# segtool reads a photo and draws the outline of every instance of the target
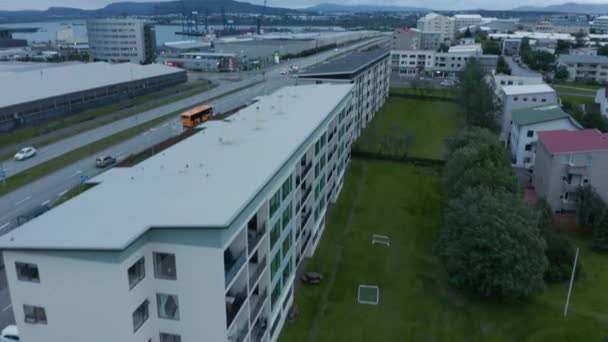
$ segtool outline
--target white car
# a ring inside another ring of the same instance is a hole
[[[18,161],[22,161],[31,158],[35,156],[37,152],[35,148],[33,147],[25,147],[15,154],[14,159]]]
[[[287,69],[282,69],[280,72],[281,75],[286,75],[288,73]]]
[[[0,334],[0,342],[9,342],[20,341],[19,336],[18,329],[16,325],[9,325],[4,328]]]

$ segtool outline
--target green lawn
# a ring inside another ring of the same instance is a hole
[[[295,293],[299,314],[295,321],[287,323],[280,340],[285,342],[384,341],[601,341],[608,333],[608,296],[605,290],[608,279],[608,256],[599,256],[589,251],[587,241],[579,238],[574,239],[582,249],[581,259],[585,270],[574,287],[569,317],[563,318],[563,305],[568,284],[552,285],[541,295],[529,301],[511,304],[469,298],[448,287],[442,265],[433,251],[443,212],[442,186],[439,174],[431,169],[416,168],[402,164],[354,159],[348,172],[344,189],[337,203],[330,211],[325,232],[315,256],[305,268],[310,271],[319,271],[325,275],[323,282],[317,287],[303,286]],[[376,306],[358,304],[356,298],[358,284],[377,284],[380,288],[380,304]],[[374,233],[390,235],[391,247],[371,245],[370,236]]]
[[[420,89],[406,88],[391,88],[390,91],[391,94],[402,94],[407,95],[426,96],[430,96],[441,97],[455,100],[457,96],[455,90],[448,88],[424,88]]]
[[[594,98],[592,97],[586,96],[566,95],[560,94],[560,91],[557,91],[558,95],[562,101],[567,102],[578,105],[586,104],[590,103],[594,103]]]
[[[605,87],[601,85],[600,85],[571,82],[560,82],[558,83],[553,83],[554,87],[567,89],[569,88],[563,88],[566,87],[583,88],[593,92],[595,93],[596,90]]]
[[[411,134],[413,138],[411,144],[402,150],[409,156],[439,159],[444,159],[446,151],[445,139],[455,134],[460,126],[457,104],[449,102],[391,97],[372,121],[369,127],[365,129],[356,146],[364,151],[377,152],[387,133],[397,130],[403,130],[404,134]]]

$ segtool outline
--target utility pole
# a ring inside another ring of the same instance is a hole
[[[576,251],[571,277],[566,301],[564,311],[564,317],[566,317],[568,311],[571,294],[572,291],[575,274],[578,256],[579,254],[579,248],[577,248]]]

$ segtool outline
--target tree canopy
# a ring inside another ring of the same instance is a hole
[[[465,120],[468,126],[477,126],[489,129],[494,132],[497,132],[501,129],[497,119],[497,114],[500,109],[500,103],[495,95],[494,89],[491,83],[486,81],[487,74],[477,59],[471,58],[467,63],[465,67],[459,76],[460,84],[458,91],[458,99],[465,116]]]

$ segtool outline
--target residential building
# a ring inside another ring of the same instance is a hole
[[[599,16],[594,19],[591,27],[593,30],[595,34],[608,34],[608,16]]]
[[[450,46],[448,50],[448,53],[455,54],[462,54],[462,53],[475,55],[479,55],[483,54],[483,50],[481,44],[477,44],[473,43],[473,44],[458,45]]]
[[[451,41],[454,37],[455,31],[455,23],[454,18],[449,17],[445,16],[435,13],[430,13],[417,20],[417,29],[422,32],[426,32],[439,33],[441,42],[447,42]]]
[[[483,63],[492,66],[492,60],[495,69],[497,56],[492,56],[482,55],[480,48],[476,45],[466,45],[464,46],[452,46],[448,52],[438,52],[430,50],[395,50],[391,51],[391,72],[398,75],[403,76],[413,77],[424,71],[431,72],[436,76],[456,76],[465,66],[467,61],[471,58],[475,58],[487,60],[489,57],[490,63]]]
[[[128,62],[133,63],[146,64],[154,62],[156,53],[156,38],[154,24],[143,19],[127,18],[106,18],[102,19],[91,19],[87,20],[87,28],[88,40],[90,48],[90,56],[93,61],[104,61],[114,63],[119,63]]]
[[[608,82],[608,56],[570,55],[560,55],[557,60],[557,65],[566,67],[569,73],[568,78],[571,81],[594,81],[602,83]]]
[[[600,114],[608,118],[608,88],[602,88],[597,90],[594,103],[598,105]]]
[[[432,50],[437,51],[440,47],[442,42],[441,38],[441,34],[437,32],[419,32],[419,44],[418,49],[423,50]]]
[[[489,82],[493,84],[494,88],[498,97],[502,97],[502,86],[511,86],[516,85],[516,86],[544,84],[545,83],[542,76],[516,76],[500,74],[495,74],[488,77]]]
[[[502,54],[506,56],[515,56],[519,55],[520,51],[521,43],[522,40],[518,38],[506,38],[502,40],[501,44]]]
[[[465,38],[460,38],[458,45],[472,45],[476,44],[475,38],[471,37],[463,37]]]
[[[586,129],[577,131],[559,130],[539,132],[533,176],[533,184],[538,196],[546,198],[553,210],[557,212],[569,212],[575,210],[576,196],[576,191],[579,186],[590,185],[604,201],[608,201],[608,179],[605,174],[608,169],[608,136],[595,129]]]
[[[127,342],[224,341],[276,341],[292,306],[296,271],[305,258],[313,256],[325,229],[325,216],[328,204],[335,201],[342,188],[357,119],[353,105],[353,84],[286,86],[226,119],[206,122],[202,131],[131,168],[115,168],[90,180],[92,188],[58,207],[0,237],[13,309],[21,340],[31,342],[64,341],[105,342],[109,340]]]
[[[503,86],[501,88],[499,97],[503,106],[500,120],[502,131],[500,137],[503,142],[508,143],[511,130],[512,118],[512,111],[519,109],[532,108],[540,106],[553,105],[559,104],[559,99],[554,89],[546,84],[538,84]]]
[[[5,73],[0,79],[2,94],[0,98],[0,132],[38,124],[42,121],[69,115],[76,115],[82,111],[152,92],[187,81],[186,71],[158,64],[143,65],[127,63],[117,64],[110,64],[103,62],[95,62],[43,68],[34,70],[24,70]]]
[[[542,18],[537,21],[535,26],[534,29],[535,32],[546,33],[550,33],[554,32],[554,29],[553,24],[550,18]]]
[[[487,28],[487,31],[491,33],[507,33],[516,31],[519,24],[520,20],[516,18],[512,19],[494,19],[488,22],[484,22],[482,27]]]
[[[353,96],[356,121],[355,136],[358,137],[362,129],[366,127],[376,113],[384,104],[389,94],[390,73],[389,64],[389,52],[381,49],[361,52],[354,52],[346,56],[308,69],[296,75],[299,83],[313,83],[317,84],[328,83],[347,83],[354,84]]]
[[[454,22],[454,29],[456,30],[465,29],[471,26],[479,26],[482,24],[483,20],[482,16],[478,14],[456,14],[453,16]]]
[[[509,146],[513,166],[521,168],[532,168],[534,165],[536,149],[536,142],[538,138],[538,133],[543,131],[558,130],[579,130],[584,128],[568,114],[557,105],[544,106],[524,109],[512,110],[512,123],[509,141]]]
[[[419,34],[420,32],[416,29],[411,29],[406,27],[402,27],[394,30],[392,35],[391,48],[393,50],[415,50],[419,48]]]
[[[597,56],[597,48],[589,47],[581,47],[579,48],[573,48],[569,50],[569,54],[576,55],[595,56]]]

